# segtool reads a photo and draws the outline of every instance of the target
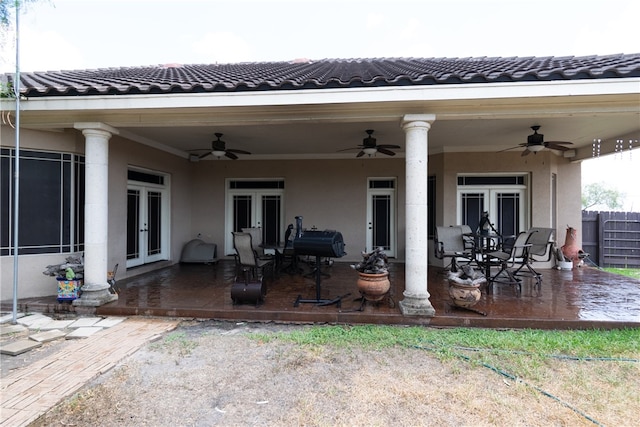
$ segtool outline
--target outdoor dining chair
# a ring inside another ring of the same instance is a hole
[[[261,259],[253,248],[252,243],[252,238],[251,234],[242,232],[232,232],[234,248],[236,252],[235,256],[236,264],[236,281],[241,271],[245,273],[245,277],[256,278],[263,276],[270,275],[272,278],[274,274],[274,259]]]
[[[497,260],[500,264],[500,270],[493,276],[489,280],[489,285],[496,283],[503,283],[515,285],[519,294],[521,291],[521,280],[517,276],[523,268],[526,268],[532,276],[536,278],[536,285],[540,285],[541,279],[541,275],[532,268],[529,261],[529,252],[531,245],[528,241],[532,233],[530,231],[522,232],[517,235],[513,244],[508,249],[504,248],[500,250],[487,253],[489,258]]]
[[[473,260],[474,256],[473,250],[469,248],[465,245],[464,234],[463,229],[459,226],[437,226],[434,241],[435,257],[442,260],[450,259],[450,264],[444,268],[456,273],[458,266],[458,262],[461,261],[467,264]]]
[[[528,230],[530,236],[527,242],[530,246],[528,250],[528,266],[527,271],[523,271],[521,266],[519,274],[528,274],[540,277],[542,276],[532,268],[532,264],[535,262],[547,262],[551,261],[553,255],[554,237],[553,239],[554,229],[550,228],[533,227]]]

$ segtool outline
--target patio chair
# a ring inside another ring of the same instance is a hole
[[[528,252],[528,272],[519,272],[515,274],[529,274],[534,276],[541,277],[541,274],[535,271],[531,265],[535,262],[547,262],[551,261],[553,254],[553,247],[554,241],[553,237],[554,229],[550,228],[533,227],[528,230],[530,236],[527,242],[530,246]],[[524,267],[521,265],[520,270]]]
[[[541,276],[529,265],[529,252],[531,245],[528,241],[532,233],[528,231],[518,234],[513,244],[508,249],[504,248],[501,250],[489,252],[488,257],[499,261],[500,265],[500,270],[493,276],[489,279],[490,283],[505,283],[515,285],[519,294],[521,290],[521,279],[517,277],[521,269],[526,267],[534,278],[536,278],[536,283],[539,287],[541,280]],[[505,275],[506,279],[502,279]]]
[[[460,227],[462,231],[465,250],[471,252],[475,261],[475,255],[480,252],[478,247],[478,243],[471,226],[465,224],[457,225],[457,227]]]
[[[270,254],[266,254],[262,246],[263,242],[262,229],[261,227],[251,227],[247,228],[242,228],[241,231],[245,233],[249,233],[252,238],[252,246],[253,250],[257,253],[260,259],[269,259],[274,256]]]
[[[283,266],[286,265],[282,270],[290,274],[297,274],[302,273],[302,269],[298,265],[298,257],[295,251],[293,243],[294,239],[293,230],[294,229],[293,224],[289,224],[287,229],[285,233],[284,244],[281,253],[281,262]]]
[[[463,229],[459,226],[452,226],[448,227],[442,226],[437,226],[434,241],[435,258],[443,260],[450,258],[450,264],[444,268],[456,273],[458,267],[457,264],[460,259],[467,264],[473,260],[475,255],[472,250],[468,249],[465,244]]]
[[[274,270],[274,259],[261,259],[253,248],[252,243],[252,238],[251,234],[242,232],[232,232],[234,248],[236,252],[235,256],[236,264],[236,281],[241,271],[245,274],[245,279],[252,278],[256,279],[262,276],[270,275],[273,278]]]

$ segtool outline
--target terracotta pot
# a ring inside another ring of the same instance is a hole
[[[476,304],[481,299],[481,292],[478,284],[465,284],[451,280],[449,282],[449,294],[454,304],[460,307],[470,307]]]
[[[390,288],[390,282],[388,276],[388,272],[384,273],[373,274],[358,272],[359,277],[357,283],[358,289],[364,298],[369,301],[378,301],[384,298]]]

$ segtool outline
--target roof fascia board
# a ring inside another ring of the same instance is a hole
[[[21,103],[22,111],[113,110],[184,108],[230,107],[343,104],[387,102],[478,100],[615,95],[640,94],[640,78],[623,78],[618,79],[503,83],[386,87],[368,88],[338,88],[334,89],[246,92],[203,93],[191,94],[153,94],[55,97],[29,98]],[[0,110],[11,110],[12,101],[0,101]]]

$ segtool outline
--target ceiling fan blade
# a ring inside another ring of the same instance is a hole
[[[236,149],[228,149],[226,150],[227,154],[229,152],[241,154],[245,154],[250,155],[251,153],[247,151]]]
[[[337,150],[337,152],[340,152],[354,150],[360,150],[363,148],[360,146],[356,147],[353,147],[345,149]]]
[[[238,158],[238,156],[237,156],[233,153],[228,150],[225,152],[225,156],[233,160],[239,159]]]
[[[362,157],[365,153],[364,151],[360,151],[357,155],[356,157],[359,158],[357,157]]]
[[[199,156],[199,159],[202,159],[212,154],[212,152],[210,151],[207,152]]]
[[[499,152],[503,152],[511,150],[523,148],[522,147],[527,144],[521,145],[523,144],[519,145],[514,147],[512,147],[498,151]]]
[[[527,148],[522,152],[521,156],[526,156],[532,152]]]
[[[396,153],[392,151],[385,149],[387,148],[381,148],[383,147],[379,146],[377,147],[377,151],[383,154],[389,155],[390,156],[394,156]]]
[[[387,144],[383,145],[377,145],[378,150],[379,149],[381,148],[390,149],[400,149],[401,147],[397,145],[390,145]]]
[[[558,142],[548,142],[550,143],[545,143],[545,145],[547,148],[561,151],[566,151],[571,149],[562,145],[558,145],[561,144]],[[561,143],[563,144],[568,144],[566,143]]]

